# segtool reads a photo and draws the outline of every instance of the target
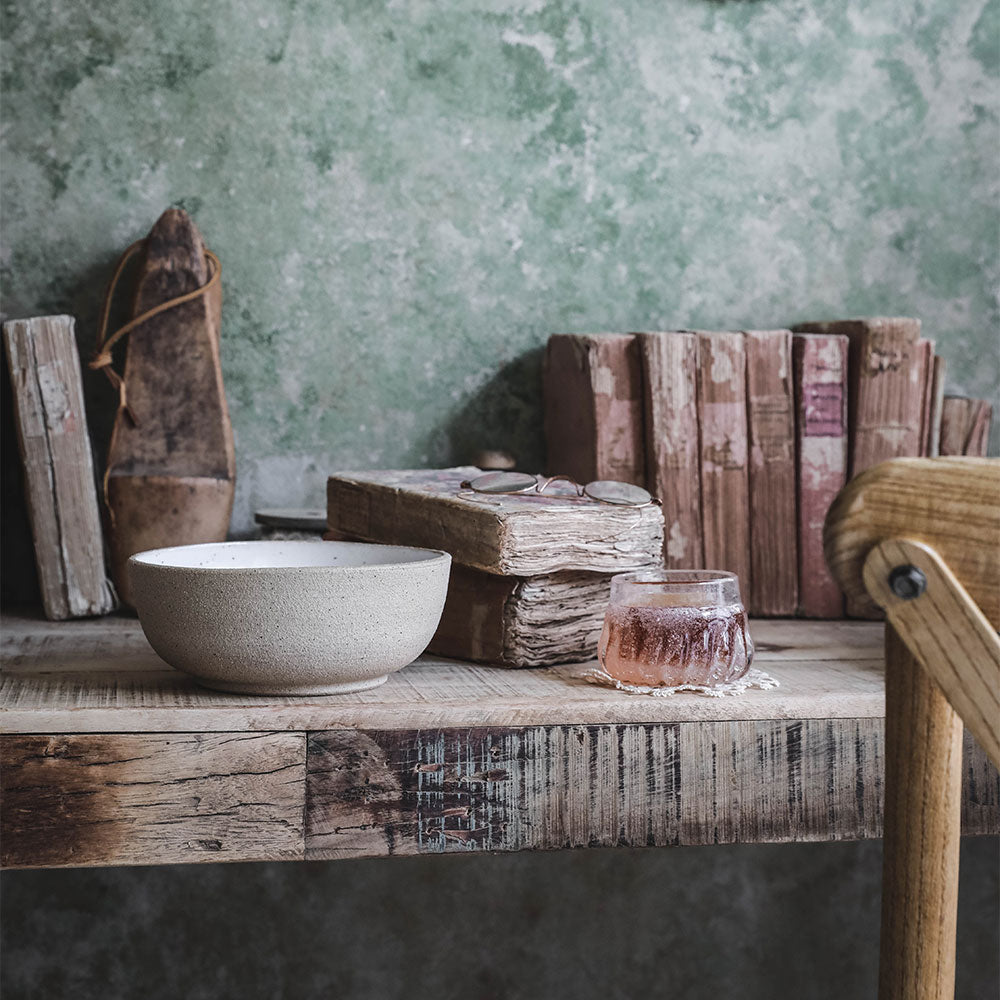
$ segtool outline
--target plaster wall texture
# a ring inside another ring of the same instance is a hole
[[[133,0],[9,0],[3,5],[2,310],[11,316],[64,310],[78,315],[84,351],[92,348],[100,296],[116,256],[171,203],[189,209],[224,265],[223,364],[238,446],[238,493],[232,529],[245,534],[256,506],[317,504],[331,469],[450,464],[487,445],[510,449],[528,470],[541,467],[539,350],[551,331],[768,327],[813,318],[876,313],[918,315],[950,364],[949,388],[997,401],[1000,102],[1000,3],[996,0],[680,0],[674,3],[535,0],[380,2]],[[88,387],[95,434],[106,441],[114,398],[96,374]]]

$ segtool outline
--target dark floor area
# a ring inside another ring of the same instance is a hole
[[[392,1000],[627,1000],[644,997],[839,1000],[874,997],[876,987],[881,843],[857,843],[563,852],[501,856],[444,856],[328,863],[197,866],[6,873],[2,879],[3,955],[3,1000],[115,1000],[134,997],[149,1000],[321,998]],[[995,1000],[1000,993],[998,839],[977,837],[963,841],[957,996],[961,1000]]]

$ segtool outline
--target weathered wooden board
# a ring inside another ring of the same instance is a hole
[[[204,293],[145,319],[128,335],[123,378],[131,417],[119,408],[108,447],[107,498],[111,516],[109,534],[113,575],[122,600],[132,604],[126,562],[133,553],[158,547],[224,540],[229,526],[235,487],[235,457],[233,435],[223,383],[220,350],[221,294],[219,263],[207,250],[200,232],[184,210],[170,207],[159,218],[144,242],[134,300],[133,321],[169,302],[204,289]],[[109,357],[102,342],[100,358]]]
[[[0,749],[0,846],[5,867],[58,866],[343,857],[449,850],[512,850],[598,845],[682,844],[843,839],[880,834],[883,700],[881,626],[868,623],[763,621],[753,624],[762,666],[783,686],[733,697],[642,697],[593,686],[580,679],[586,664],[539,670],[513,671],[426,658],[371,692],[321,698],[258,698],[205,691],[155,658],[133,619],[116,618],[64,625],[7,617],[0,642],[4,663]],[[1000,779],[982,751],[967,739],[964,769],[966,832],[989,832],[1000,827]]]
[[[4,322],[3,337],[10,370],[19,447],[24,465],[26,497],[33,535],[42,601],[48,618],[57,619],[105,614],[116,607],[115,594],[107,577],[91,447],[88,434],[79,358],[72,316],[48,316]]]
[[[425,656],[372,691],[329,697],[260,698],[209,691],[165,664],[151,651],[135,619],[113,618],[62,625],[4,617],[0,648],[4,665],[0,686],[0,729],[4,732],[120,732],[325,730],[334,728],[395,729],[769,719],[882,717],[882,625],[850,622],[753,621],[750,628],[759,649],[756,664],[779,681],[780,687],[723,699],[687,694],[666,698],[638,697],[587,683],[580,676],[592,664],[570,664],[547,669],[512,671]]]
[[[882,835],[883,723],[876,719],[848,720],[754,721],[608,726],[564,726],[387,732],[342,730],[310,734],[308,748],[306,857],[320,859],[478,850],[507,851],[585,847],[690,845],[863,839]],[[967,737],[963,823],[967,834],[998,831],[1000,779],[984,755]]]
[[[151,864],[258,860],[291,860],[303,857],[305,735],[300,733],[156,734],[3,736],[0,766],[0,855],[4,868]]]

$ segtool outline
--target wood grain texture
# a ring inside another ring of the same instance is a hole
[[[962,776],[962,723],[942,692],[914,658],[891,626],[886,629],[886,685],[887,689],[885,818],[879,1000],[945,1000],[954,996],[954,987]]]
[[[792,333],[788,330],[744,331],[746,356],[751,576],[747,606],[750,615],[787,616],[795,614],[798,606],[798,557],[797,532],[791,528],[796,522],[796,482],[794,402],[792,384]]]
[[[0,631],[3,671],[0,681],[0,726],[3,732],[120,732],[325,730],[335,728],[391,729],[701,721],[724,721],[737,719],[880,718],[884,711],[882,679],[882,626],[865,623],[756,620],[749,625],[757,648],[755,664],[779,681],[779,688],[722,699],[686,694],[665,698],[639,697],[585,682],[581,676],[593,663],[568,664],[545,669],[513,671],[425,656],[371,691],[330,697],[247,697],[202,689],[191,678],[165,665],[149,647],[135,619],[110,618],[61,624],[4,616]]]
[[[811,618],[841,618],[844,610],[843,594],[827,567],[823,553],[823,524],[831,504],[846,481],[848,452],[847,401],[848,339],[842,335],[796,334],[793,340],[793,352],[796,411],[798,569],[799,615]]]
[[[997,557],[1000,533],[1000,459],[961,457],[895,459],[868,471],[848,483],[829,511],[824,530],[824,544],[827,563],[842,589],[858,604],[879,610],[865,589],[862,573],[864,562],[872,548],[887,539],[902,537],[932,546],[990,621],[1000,623],[1000,561]]]
[[[601,479],[622,481],[643,485],[645,481],[641,373],[638,347],[632,334],[555,334],[549,337],[544,366],[545,427],[548,473],[568,475],[583,483]]]
[[[915,659],[936,683],[993,762],[1000,767],[1000,640],[995,629],[934,550],[922,544],[894,538],[882,543],[869,554],[864,567],[864,579],[868,591],[887,614],[889,622]],[[926,580],[926,591],[913,599],[901,599],[891,589],[888,578],[895,567],[910,566],[920,569]]]
[[[108,502],[114,516],[109,530],[113,575],[123,600],[131,604],[126,567],[130,555],[148,548],[225,540],[235,491],[235,460],[233,436],[223,384],[220,350],[221,286],[216,284],[208,293],[148,319],[129,334],[125,356],[124,377],[129,407],[136,419],[134,423],[125,412],[118,412],[108,451]],[[211,275],[203,239],[190,217],[182,209],[169,209],[161,215],[146,239],[132,315],[136,317],[156,306],[206,285]]]
[[[308,752],[306,857],[316,859],[449,852],[857,839],[882,835],[882,721],[855,719],[839,725],[823,720],[458,729],[391,732],[340,730],[310,734]],[[971,789],[966,832],[981,832],[998,827],[996,772],[991,783]],[[970,744],[970,762],[979,760]],[[985,791],[990,803],[978,804]]]
[[[82,376],[72,316],[49,316],[3,323],[4,343],[9,365],[19,446],[24,466],[25,491],[34,544],[42,600],[47,616],[55,620],[104,614],[114,609],[118,601],[107,575],[92,456],[82,390]]]
[[[704,562],[705,568],[729,571],[738,575],[744,600],[751,590],[750,529],[746,388],[746,356],[743,336],[739,333],[699,332],[699,377],[698,402],[701,433],[701,480]]]
[[[2,736],[0,770],[2,865],[9,868],[300,859],[303,855],[305,736],[299,733],[121,734],[102,735],[34,735]]]
[[[303,857],[307,826],[310,857],[340,857],[436,850],[511,850],[561,846],[778,841],[878,836],[883,696],[879,625],[843,622],[760,621],[753,624],[761,665],[782,687],[731,698],[633,696],[582,682],[583,664],[526,672],[429,659],[405,669],[376,691],[326,698],[251,698],[203,690],[156,660],[133,619],[115,618],[58,625],[6,616],[0,638],[4,661],[0,793],[4,863],[11,866],[158,863]],[[966,833],[1000,830],[1000,777],[984,753],[966,736],[963,811]]]
[[[701,514],[699,427],[697,400],[698,370],[698,336],[692,332],[670,332],[641,333],[636,336],[642,362],[644,415],[646,432],[646,463],[647,487],[652,494],[661,499],[664,522],[664,557],[667,568],[700,568],[704,566]]]

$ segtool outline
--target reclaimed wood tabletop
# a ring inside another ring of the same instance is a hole
[[[24,614],[3,616],[0,634],[0,862],[8,868],[362,857],[457,851],[860,839],[881,835],[884,707],[882,625],[873,622],[756,620],[751,624],[758,651],[755,662],[779,687],[719,698],[691,692],[652,698],[591,684],[582,677],[593,663],[526,670],[504,669],[424,656],[374,690],[335,696],[263,697],[211,692],[162,662],[148,645],[136,619],[123,616],[55,623]],[[1000,776],[967,733],[965,747],[963,825],[968,834],[1000,830]]]

